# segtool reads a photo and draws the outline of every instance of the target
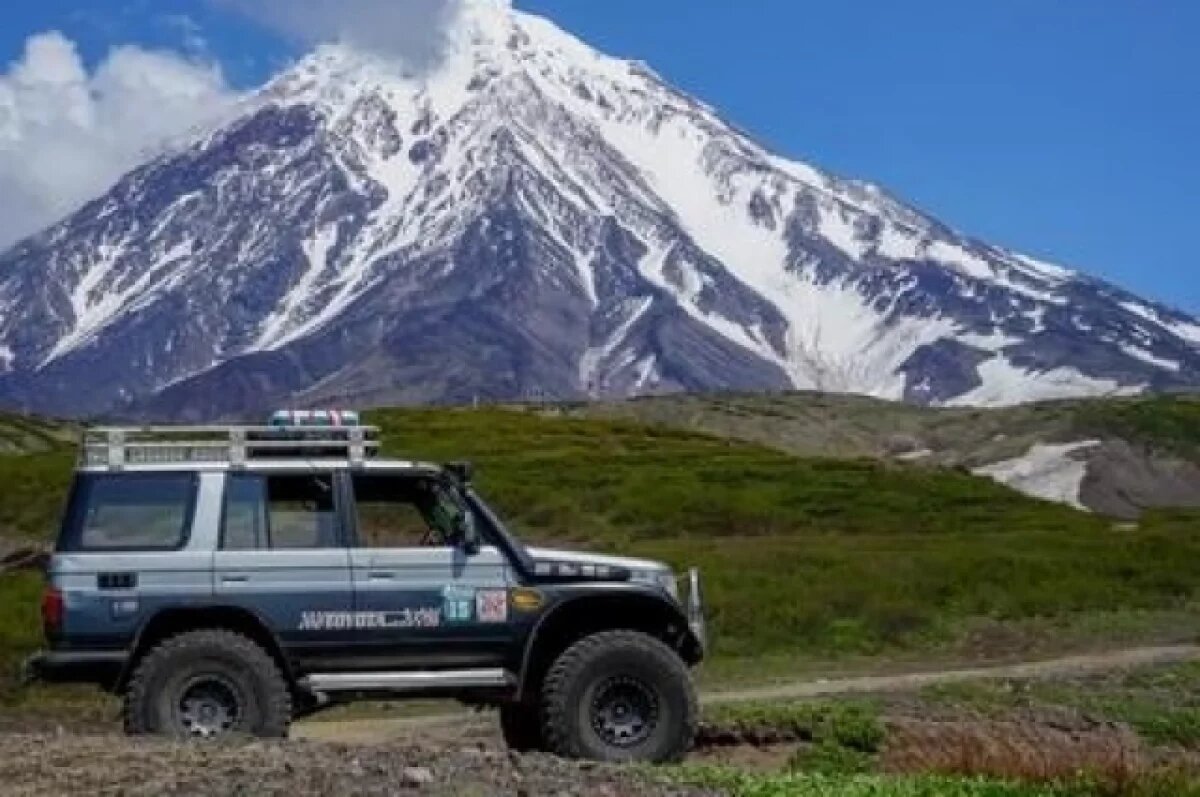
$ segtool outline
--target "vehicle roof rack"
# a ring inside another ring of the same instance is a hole
[[[81,451],[81,462],[84,467],[120,470],[127,466],[177,464],[225,464],[238,469],[255,460],[294,458],[346,459],[351,466],[360,466],[379,451],[378,428],[367,426],[276,426],[200,426],[98,427],[84,430]]]

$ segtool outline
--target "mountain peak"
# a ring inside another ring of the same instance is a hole
[[[438,58],[414,67],[403,58],[347,43],[324,44],[268,84],[261,96],[269,101],[314,102],[335,112],[346,102],[362,91],[378,91],[404,102],[406,96],[417,92],[448,112],[461,105],[495,78],[516,73],[535,75],[544,80],[570,81],[586,73],[622,82],[649,74],[641,65],[605,56],[543,17],[515,10],[506,0],[462,0],[441,33],[444,41]]]
[[[421,70],[374,51],[342,44],[323,46],[280,75],[219,130],[143,167],[53,230],[0,258],[0,402],[66,414],[141,410],[198,417],[239,413],[271,404],[605,397],[688,390],[817,389],[936,404],[997,404],[1080,395],[1119,394],[1200,386],[1200,322],[1102,283],[964,235],[867,183],[845,180],[771,152],[644,67],[600,53],[548,21],[488,0],[474,0],[447,26],[442,57]]]

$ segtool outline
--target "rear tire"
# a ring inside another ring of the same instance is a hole
[[[276,663],[262,647],[243,635],[222,630],[204,630],[184,633],[161,642],[141,659],[125,693],[124,724],[126,732],[132,735],[158,735],[184,739],[188,738],[205,739],[240,734],[264,738],[281,738],[287,735],[292,713],[290,691]]]
[[[571,646],[554,662],[544,682],[542,696],[543,732],[547,748],[560,756],[610,762],[639,761],[657,763],[678,761],[685,755],[694,740],[698,719],[695,690],[688,669],[677,653],[656,638],[636,632],[619,631],[594,634]]]
[[[508,749],[519,753],[539,752],[545,749],[542,731],[540,712],[538,706],[524,703],[514,703],[500,706],[500,725],[504,740]]]

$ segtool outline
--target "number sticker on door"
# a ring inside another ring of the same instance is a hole
[[[474,618],[476,599],[476,591],[471,588],[448,586],[443,591],[443,617],[446,623],[462,623],[471,622]]]

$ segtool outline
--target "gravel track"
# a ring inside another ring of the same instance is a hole
[[[931,686],[976,681],[999,680],[1034,680],[1065,676],[1085,675],[1100,672],[1200,660],[1200,645],[1174,645],[1092,653],[1055,659],[1002,665],[832,680],[820,680],[760,688],[717,692],[702,696],[702,703],[709,705],[744,702],[768,702],[780,700],[800,700],[831,696],[911,692]]]

